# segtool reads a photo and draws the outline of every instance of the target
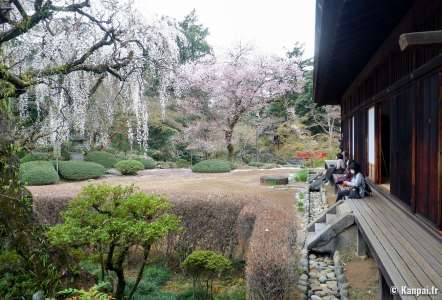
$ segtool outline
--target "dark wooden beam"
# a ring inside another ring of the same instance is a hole
[[[442,44],[442,29],[437,31],[431,31],[419,32],[405,33],[400,35],[399,40],[399,44],[402,51],[406,50],[408,48],[413,46],[432,45]]]
[[[379,64],[386,60],[391,53],[395,48],[399,51],[397,42],[400,35],[405,32],[409,32],[413,30],[413,21],[418,15],[420,19],[429,17],[435,11],[436,7],[440,3],[437,1],[426,0],[417,1],[408,12],[402,19],[399,24],[391,33],[370,59],[366,65],[343,94],[343,97],[347,97],[370,75]]]

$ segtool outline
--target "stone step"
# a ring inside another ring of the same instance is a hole
[[[344,202],[337,206],[336,207],[336,216],[338,217],[346,215],[350,213],[352,213],[352,211],[348,204]]]
[[[306,236],[306,243],[307,245],[311,243],[314,239],[316,237],[317,233],[313,232],[308,232]]]
[[[337,218],[336,214],[327,213],[326,216],[326,223],[329,224],[333,223]]]
[[[315,251],[321,253],[333,253],[336,241],[335,237],[346,229],[354,224],[354,217],[352,213],[347,213],[343,215],[335,214],[335,220],[328,224],[320,222],[315,223],[314,226],[315,231],[309,233],[308,238],[306,241],[306,245],[307,249]],[[324,218],[325,220],[328,216],[328,219],[333,218],[326,215]]]
[[[329,224],[323,223],[315,223],[315,232],[317,233],[323,231],[328,225]]]

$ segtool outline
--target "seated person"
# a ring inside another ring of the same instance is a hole
[[[336,202],[342,199],[346,196],[358,199],[364,197],[366,193],[365,190],[365,178],[361,171],[360,165],[356,161],[349,166],[352,177],[351,181],[343,181],[343,185],[350,188],[338,192]]]
[[[338,153],[336,157],[336,166],[334,167],[328,168],[324,177],[324,182],[330,182],[332,177],[332,174],[344,174],[345,168],[346,170],[345,164],[343,159],[343,155],[340,153]]]
[[[349,166],[357,162],[353,160],[347,160],[346,163],[346,167],[344,173],[343,171],[343,176],[341,176],[337,178],[335,183],[337,184],[341,184],[345,181],[351,181],[352,177],[353,177],[350,170]]]
[[[339,153],[336,158],[337,158],[336,168],[334,172],[336,174],[343,174],[346,168],[345,161],[344,163],[344,158],[343,154]]]
[[[347,151],[343,151],[342,153],[345,166],[348,167],[348,163],[351,159],[351,158],[348,152]]]

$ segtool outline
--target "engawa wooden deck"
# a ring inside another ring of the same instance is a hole
[[[429,288],[434,287],[439,288],[439,294],[428,296],[421,296],[417,299],[442,299],[442,244],[441,240],[429,233],[403,211],[383,197],[376,195],[362,199],[351,199],[347,200],[355,216],[359,232],[366,242],[379,267],[383,277],[389,287]],[[415,299],[417,297],[402,295],[402,299]]]

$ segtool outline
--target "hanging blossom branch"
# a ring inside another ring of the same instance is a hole
[[[86,0],[78,3],[74,3],[70,5],[62,6],[56,6],[52,4],[52,1],[48,0],[43,3],[43,0],[36,0],[34,6],[34,12],[29,17],[25,10],[23,3],[25,1],[13,0],[12,4],[19,13],[22,18],[16,21],[11,19],[11,16],[6,12],[2,13],[1,17],[6,20],[11,26],[10,28],[0,33],[0,46],[6,42],[12,40],[29,31],[43,20],[50,18],[54,12],[75,12],[90,6],[90,1]]]
[[[36,1],[35,6],[36,12],[29,18],[24,8],[18,0],[12,2],[23,19],[16,23],[10,28],[0,34],[0,46],[4,43],[28,32],[43,20],[51,20],[53,12],[70,12],[77,13],[85,17],[93,24],[98,26],[104,33],[103,37],[97,42],[92,45],[79,57],[71,61],[37,70],[33,70],[20,74],[15,74],[11,69],[4,66],[0,69],[0,79],[12,84],[15,88],[15,92],[17,96],[26,92],[26,89],[41,82],[40,78],[58,75],[68,75],[69,73],[81,71],[89,72],[100,75],[106,73],[118,78],[120,80],[124,80],[123,76],[119,74],[119,70],[128,66],[131,62],[133,58],[133,52],[129,52],[125,57],[121,58],[114,57],[114,62],[98,63],[87,63],[88,59],[101,49],[107,46],[114,45],[114,49],[118,49],[116,43],[117,41],[121,41],[122,31],[115,30],[113,27],[107,28],[103,24],[112,24],[112,19],[100,20],[94,17],[82,9],[90,6],[89,1],[85,1],[75,4],[64,6],[53,6],[51,1]],[[50,26],[46,24],[47,30]]]

